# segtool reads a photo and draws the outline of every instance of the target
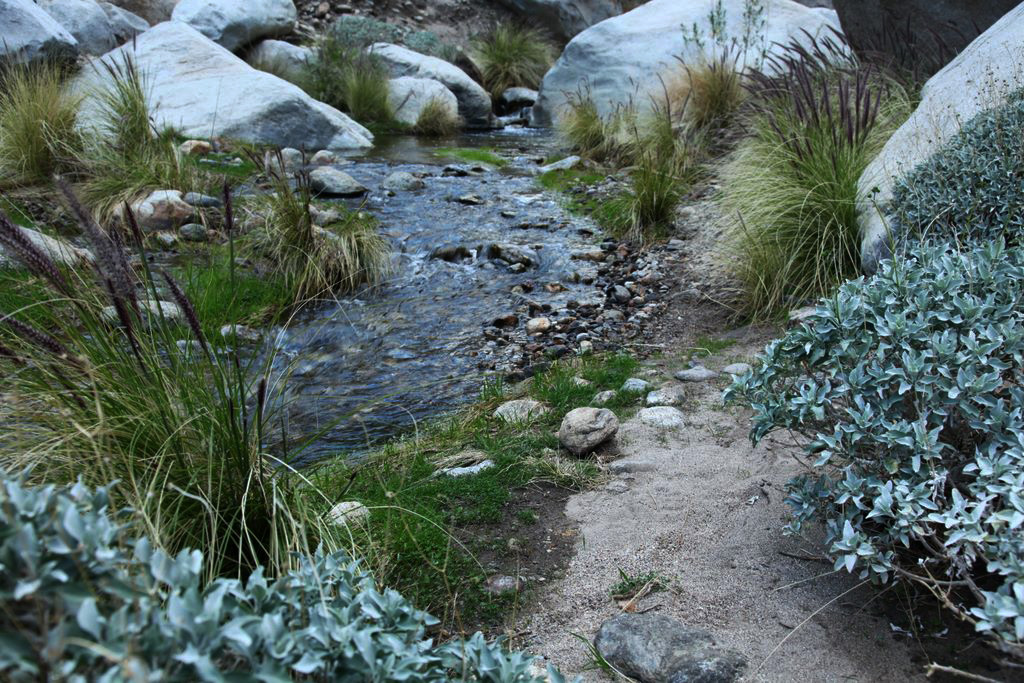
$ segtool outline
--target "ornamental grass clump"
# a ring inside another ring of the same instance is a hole
[[[448,105],[442,100],[438,98],[431,98],[421,110],[411,131],[418,135],[434,137],[447,137],[456,134],[462,126],[462,122],[457,113],[453,113]]]
[[[843,284],[834,296],[820,300],[815,315],[767,347],[752,373],[736,380],[725,396],[753,407],[753,442],[781,429],[800,436],[807,471],[789,482],[787,502],[793,511],[792,533],[815,521],[824,524],[827,549],[836,566],[878,583],[900,580],[923,586],[950,610],[1018,658],[1024,657],[1024,436],[1024,247],[1007,248],[997,241],[963,250],[941,243],[920,246],[911,256],[884,261],[878,274]]]
[[[544,76],[554,63],[555,53],[551,45],[538,30],[510,23],[500,23],[473,42],[472,51],[481,71],[484,86],[496,100],[507,88],[516,87],[538,88]]]
[[[116,515],[119,484],[94,488],[79,482],[69,487],[35,487],[0,471],[0,627],[0,679],[7,681],[69,680],[182,682],[239,680],[288,681],[416,681],[439,683],[452,680],[494,683],[565,683],[554,668],[539,676],[530,669],[534,658],[485,641],[481,634],[440,644],[427,631],[439,622],[394,591],[379,589],[371,575],[344,553],[320,550],[297,557],[294,568],[277,576],[260,566],[243,578],[220,578],[208,582],[208,554],[187,547],[170,554]]]
[[[792,45],[787,54],[774,60],[776,75],[752,74],[752,109],[748,122],[752,135],[741,143],[724,170],[722,206],[728,232],[728,258],[744,292],[736,308],[749,318],[767,318],[826,293],[859,272],[859,228],[857,222],[857,184],[862,171],[909,112],[909,99],[896,83],[870,66],[840,61],[845,54],[837,44],[824,40],[812,51]]]
[[[105,232],[62,180],[58,186],[89,242],[95,263],[90,271],[60,268],[4,215],[0,213],[0,244],[49,290],[49,297],[18,310],[0,310],[0,368],[5,378],[5,390],[17,396],[4,419],[15,425],[0,445],[0,466],[14,471],[29,470],[33,481],[61,484],[79,480],[97,486],[117,480],[113,508],[131,508],[135,525],[172,556],[187,547],[202,547],[207,555],[206,569],[211,575],[236,575],[263,564],[275,573],[287,570],[310,539],[330,541],[330,532],[308,513],[282,455],[267,448],[278,392],[266,366],[245,360],[237,346],[217,347],[207,337],[190,301],[170,274],[150,269],[139,230],[126,209],[141,272],[130,264],[119,231]],[[229,203],[225,228],[232,229]]]
[[[337,108],[364,125],[392,127],[394,123],[394,114],[388,101],[390,76],[386,66],[379,57],[367,52],[357,44],[346,42],[333,30],[321,38],[303,75],[299,80],[301,86],[314,98]]]

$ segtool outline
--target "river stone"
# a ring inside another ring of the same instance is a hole
[[[185,313],[176,303],[162,300],[144,300],[139,302],[140,309],[144,317],[148,319],[154,317],[172,321],[185,322]],[[100,318],[110,324],[119,324],[120,318],[114,305],[102,308]]]
[[[321,167],[313,170],[310,174],[310,184],[313,191],[319,194],[347,197],[356,197],[365,194],[367,189],[345,172],[329,167]]]
[[[580,156],[576,155],[572,155],[560,160],[546,165],[539,168],[538,172],[542,174],[554,171],[569,170],[579,166],[582,160]]]
[[[698,365],[678,372],[674,375],[677,380],[688,382],[699,382],[708,381],[717,377],[718,373],[703,366]]]
[[[743,375],[751,371],[751,365],[747,363],[739,362],[725,366],[722,370],[722,373],[736,376]]]
[[[293,30],[297,17],[296,8],[292,0],[180,0],[172,13],[172,19],[189,25],[207,37],[231,51],[235,51],[260,39],[288,34]]]
[[[182,238],[187,241],[198,242],[205,242],[208,238],[208,231],[205,226],[195,223],[189,223],[179,227],[179,233]]]
[[[328,519],[333,523],[339,526],[346,526],[351,523],[358,523],[365,520],[369,517],[370,511],[361,503],[357,501],[345,501],[335,504],[328,513]]]
[[[630,378],[625,381],[620,390],[624,392],[642,392],[646,391],[650,388],[650,384],[648,381],[638,378]]]
[[[884,214],[893,197],[895,181],[926,161],[958,134],[962,126],[977,115],[1005,104],[1009,96],[1024,87],[1024,4],[1020,4],[993,25],[924,85],[919,106],[901,127],[892,135],[876,158],[867,166],[858,182],[858,212],[862,238],[861,251],[862,268],[868,273],[874,272],[879,262],[890,254],[892,238],[888,229],[890,222]]]
[[[590,26],[621,13],[623,8],[620,0],[498,0],[502,4],[520,14],[522,19],[533,25],[539,24],[561,41],[567,41]]]
[[[552,323],[550,319],[546,317],[539,317],[537,318],[532,318],[527,321],[525,328],[528,335],[537,335],[547,333],[552,327]]]
[[[437,102],[453,121],[459,118],[459,101],[453,92],[440,81],[429,78],[407,77],[391,78],[388,87],[388,100],[396,119],[400,122],[413,127],[417,124],[424,109],[431,101]]]
[[[42,8],[30,0],[0,0],[0,61],[9,60],[18,63],[31,63],[43,60],[70,61],[75,59],[79,50],[78,41],[63,26]]]
[[[377,43],[368,48],[372,53],[380,57],[388,67],[392,78],[411,77],[431,79],[441,83],[455,95],[459,105],[459,112],[469,125],[474,126],[488,125],[491,114],[491,100],[489,94],[467,74],[456,66],[442,59],[421,54],[397,45],[386,43]]]
[[[687,64],[697,62],[705,53],[696,43],[683,41],[690,26],[707,27],[709,12],[715,8],[719,0],[652,0],[629,12],[594,25],[572,39],[553,68],[544,76],[537,102],[531,112],[531,124],[538,126],[549,126],[558,122],[566,108],[571,94],[587,88],[600,115],[607,116],[631,102],[647,109],[662,96],[665,79],[680,73],[682,68],[677,57]],[[783,45],[795,40],[807,48],[815,37],[831,36],[839,27],[838,17],[833,10],[806,7],[792,0],[764,0],[766,24],[760,36],[770,55],[779,55]],[[727,19],[724,40],[742,42],[743,16],[747,0],[721,0]],[[751,64],[757,61],[762,47],[762,40],[754,40],[747,56]],[[772,70],[769,61],[764,68]]]
[[[184,23],[173,21],[158,25],[136,37],[134,42],[106,54],[101,59],[109,64],[120,65],[129,54],[147,79],[153,123],[159,128],[173,127],[186,137],[206,138],[219,137],[272,146],[317,149],[367,148],[372,146],[372,134],[336,109],[312,99],[298,87],[270,74],[253,69],[240,59]],[[88,95],[80,119],[87,125],[96,123],[98,112],[96,93],[111,87],[112,77],[101,65],[85,69],[73,82],[74,91]]]
[[[75,266],[93,261],[93,255],[89,251],[76,247],[63,239],[47,235],[34,229],[21,226],[15,226],[25,238],[46,254],[58,264],[68,266]],[[0,269],[19,268],[24,264],[11,252],[0,246]]]
[[[488,251],[488,257],[504,260],[510,264],[521,264],[526,267],[535,266],[539,258],[536,251],[530,248],[523,246],[509,243],[489,244]]]
[[[310,164],[316,166],[341,164],[347,162],[333,152],[328,150],[318,150],[310,159]]]
[[[495,410],[494,416],[508,423],[520,423],[529,421],[533,418],[547,413],[547,408],[540,402],[530,399],[519,399],[509,401],[504,403]]]
[[[182,155],[189,156],[204,156],[212,152],[212,146],[210,142],[203,140],[199,140],[193,139],[182,142],[179,146],[179,151]]]
[[[685,400],[686,396],[684,387],[676,385],[674,386],[667,386],[655,391],[648,393],[645,402],[648,407],[667,406],[680,406]]]
[[[618,419],[612,411],[603,408],[584,407],[571,410],[564,418],[558,432],[558,437],[562,446],[577,456],[587,455],[617,432],[619,425]]]
[[[78,40],[79,51],[84,54],[100,55],[114,48],[149,28],[148,23],[135,16],[134,21],[128,18],[134,16],[116,7],[107,10],[94,0],[37,0],[37,4]],[[111,21],[111,17],[115,18],[117,26]]]
[[[388,175],[385,179],[382,184],[383,189],[393,191],[413,191],[425,188],[425,182],[411,173],[402,171],[397,171]]]
[[[313,56],[313,51],[309,48],[291,44],[281,40],[267,39],[256,44],[246,55],[246,61],[255,67],[270,70],[278,74],[284,74],[290,77],[301,75],[303,71]]]
[[[596,394],[592,402],[596,405],[604,405],[616,398],[618,393],[613,390],[606,390]]]
[[[220,208],[223,203],[221,199],[211,196],[196,192],[189,192],[184,194],[183,199],[186,203],[194,207],[211,208]]]
[[[537,91],[529,88],[521,87],[514,87],[506,89],[501,95],[500,98],[501,103],[508,109],[516,109],[531,106],[535,103],[538,95]]]
[[[643,424],[664,429],[679,429],[685,426],[685,419],[683,413],[676,408],[664,406],[644,408],[638,412],[638,418]]]
[[[185,202],[182,193],[177,190],[158,190],[151,193],[145,198],[133,204],[132,209],[139,226],[144,232],[152,232],[175,229],[189,221],[195,213],[195,208]]]
[[[746,665],[746,660],[738,653],[718,646],[713,635],[701,629],[691,628],[664,615],[649,613],[644,614],[624,613],[607,620],[601,626],[595,640],[595,647],[607,662],[622,673],[643,683],[730,683],[738,679]]]

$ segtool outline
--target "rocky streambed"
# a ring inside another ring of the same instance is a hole
[[[277,371],[290,373],[286,398],[290,433],[301,435],[322,431],[314,450],[303,453],[302,460],[360,450],[474,399],[486,377],[522,379],[556,358],[582,352],[616,349],[635,338],[657,310],[660,274],[657,259],[604,239],[591,220],[567,212],[556,194],[542,190],[535,180],[539,166],[554,144],[549,134],[523,129],[461,137],[454,145],[492,149],[507,162],[504,166],[446,161],[436,146],[408,136],[383,142],[361,158],[346,160],[337,166],[370,190],[362,199],[342,201],[375,214],[393,247],[393,272],[384,284],[305,311],[275,336]]]

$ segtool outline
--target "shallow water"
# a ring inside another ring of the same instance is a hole
[[[477,397],[494,347],[488,347],[481,331],[493,319],[525,302],[510,290],[517,284],[534,283],[529,299],[561,309],[567,299],[593,300],[595,288],[572,283],[594,266],[569,259],[571,251],[595,244],[594,230],[587,221],[568,214],[550,193],[542,192],[529,168],[553,146],[548,135],[522,129],[477,135],[467,135],[435,145],[408,136],[387,141],[342,168],[371,190],[368,197],[348,205],[362,206],[379,218],[382,232],[393,242],[394,272],[385,284],[307,311],[278,337],[277,371],[291,370],[286,392],[290,436],[306,436],[323,429],[314,447],[299,456],[300,463],[334,454],[354,454]],[[446,164],[473,165],[439,159],[433,151],[441,147],[493,147],[511,162],[507,167],[464,177],[442,177]],[[486,257],[487,244],[507,242],[536,250],[537,264],[520,274]],[[425,189],[387,196],[380,184],[394,170],[428,174]],[[432,250],[449,246],[466,246],[471,256],[457,264],[430,257]],[[475,207],[454,200],[472,193],[485,202]],[[560,281],[568,291],[550,295],[542,285]]]

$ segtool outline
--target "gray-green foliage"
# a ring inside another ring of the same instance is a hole
[[[1010,243],[1020,243],[1019,235],[1024,226],[1024,91],[1019,91],[1001,108],[981,113],[965,125],[959,134],[926,162],[895,184],[893,199],[886,212],[890,217],[893,233],[900,236],[922,234],[945,239],[995,239],[1003,237]]]
[[[430,31],[416,31],[406,34],[397,26],[367,17],[346,15],[339,18],[331,27],[331,35],[343,45],[350,48],[363,48],[378,42],[401,44],[416,52],[451,61],[458,57],[458,48],[443,42],[438,35]]]
[[[747,401],[755,410],[751,437],[756,442],[778,429],[803,435],[812,470],[790,482],[787,501],[794,511],[793,531],[815,518],[825,521],[829,550],[836,566],[876,580],[909,579],[945,595],[956,612],[1021,655],[1024,633],[1024,387],[1024,250],[991,243],[961,253],[946,245],[923,245],[912,259],[886,261],[877,275],[845,283],[833,298],[821,300],[814,317],[767,347],[756,370],[732,384],[726,399]]]
[[[302,561],[300,568],[272,581],[258,568],[247,581],[219,579],[205,585],[201,584],[203,557],[198,550],[183,550],[175,558],[153,548],[147,539],[131,540],[131,528],[109,514],[110,498],[107,488],[91,489],[79,484],[67,489],[34,488],[4,475],[0,487],[0,677],[4,681],[66,680],[75,682],[154,681],[446,681],[451,680],[526,683],[542,680],[530,673],[531,658],[485,642],[479,632],[468,640],[436,645],[425,632],[436,621],[392,590],[378,591],[370,575],[343,554],[316,554]],[[555,671],[551,680],[563,681]]]

